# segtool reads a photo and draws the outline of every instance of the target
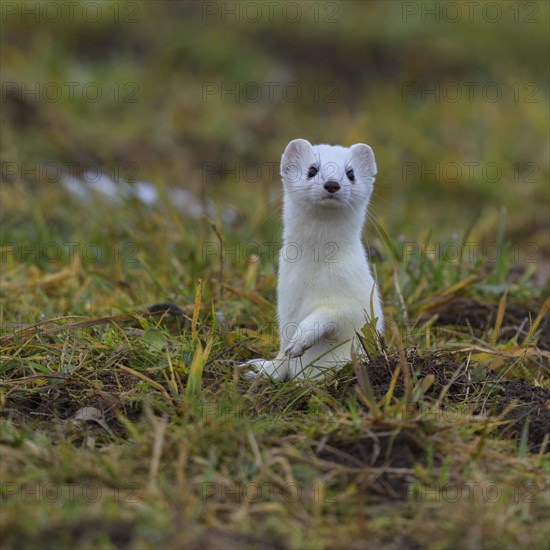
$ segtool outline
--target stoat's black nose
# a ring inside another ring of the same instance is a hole
[[[340,188],[340,184],[338,182],[334,181],[327,181],[324,185],[324,187],[329,193],[333,193],[337,192]]]

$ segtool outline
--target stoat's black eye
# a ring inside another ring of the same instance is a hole
[[[318,168],[313,165],[311,166],[310,166],[307,174],[307,178],[310,179],[314,177],[318,172]]]
[[[353,182],[355,181],[355,177],[353,169],[350,169],[346,171],[346,174],[348,178],[351,182]]]

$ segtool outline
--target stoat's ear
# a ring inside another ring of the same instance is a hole
[[[356,160],[358,169],[363,173],[373,178],[377,175],[377,169],[374,154],[370,146],[361,143],[351,146],[351,153]]]
[[[312,155],[312,146],[310,142],[304,139],[294,139],[286,147],[282,156],[280,170],[282,178],[287,180],[296,181],[300,180],[307,171],[309,162]]]

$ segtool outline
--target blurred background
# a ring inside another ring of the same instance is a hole
[[[102,283],[104,296],[114,288],[127,298],[114,307],[191,295],[195,279],[218,261],[219,242],[262,243],[280,239],[280,183],[277,164],[287,142],[300,136],[314,143],[371,144],[379,169],[366,232],[367,243],[384,257],[393,254],[397,260],[422,252],[419,242],[453,255],[468,241],[477,261],[495,262],[495,244],[507,247],[509,258],[539,284],[546,284],[548,273],[548,131],[549,4],[545,2],[243,2],[106,1],[100,2],[2,2],[2,258],[8,290],[73,262],[75,257],[100,279],[50,310],[101,309],[91,288]],[[239,254],[228,257],[224,277],[242,276],[251,258]],[[260,257],[263,272],[274,274],[275,257],[267,252]]]

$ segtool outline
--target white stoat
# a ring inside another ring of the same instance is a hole
[[[275,380],[284,380],[290,377],[307,378],[318,376],[327,369],[336,369],[350,362],[352,347],[355,335],[369,319],[375,321],[378,333],[383,332],[383,313],[378,289],[372,275],[367,256],[361,241],[361,235],[377,169],[372,149],[367,144],[356,144],[348,148],[328,145],[312,145],[305,139],[295,139],[287,145],[281,160],[281,175],[284,188],[283,220],[284,224],[283,243],[279,256],[278,287],[278,322],[280,341],[280,352],[274,360],[256,359],[242,365],[250,368],[249,375],[265,374]]]

